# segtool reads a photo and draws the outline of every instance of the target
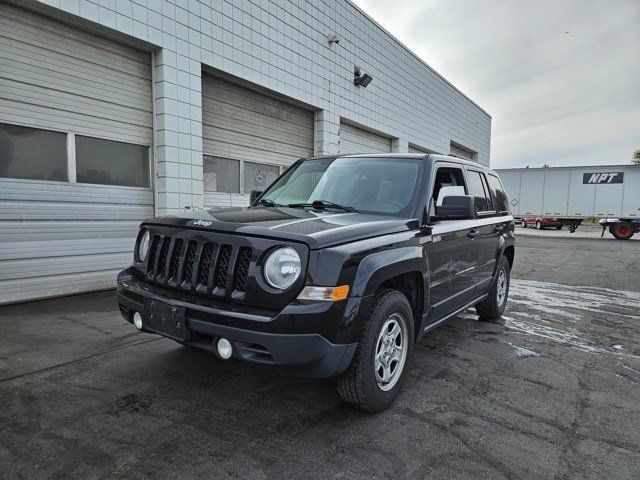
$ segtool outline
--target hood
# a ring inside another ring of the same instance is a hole
[[[291,240],[305,243],[312,249],[316,249],[378,236],[406,231],[417,227],[417,219],[403,219],[391,216],[309,210],[299,208],[273,207],[261,207],[231,208],[212,210],[196,210],[176,216],[159,217],[146,220],[144,224],[149,224],[232,233],[236,233],[242,235]]]

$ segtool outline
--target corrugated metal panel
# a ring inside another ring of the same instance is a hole
[[[73,185],[68,183],[9,179],[0,179],[0,303],[5,303],[114,287],[116,272],[132,262],[132,251],[140,221],[153,215],[153,195],[151,189],[97,185]]]
[[[209,75],[204,75],[202,83],[203,97],[203,153],[207,155],[266,164],[288,166],[299,158],[311,156],[313,152],[314,124],[314,112],[310,111],[267,96]],[[248,205],[248,195],[228,194],[213,192],[204,192],[204,207],[238,205]]]
[[[366,153],[389,153],[391,150],[391,141],[390,139],[346,123],[341,123],[339,135],[339,154]]]
[[[64,25],[46,17],[5,4],[0,2],[0,121],[4,122],[64,131],[146,145],[151,145],[152,121],[150,54]]]
[[[474,152],[465,149],[452,144],[450,146],[450,153],[458,157],[464,159],[471,160],[473,161],[475,156]]]
[[[428,149],[419,147],[413,145],[409,145],[408,150],[409,153],[425,153],[423,154],[431,153],[435,153]]]
[[[39,15],[0,2],[0,122],[42,128],[150,146],[152,135],[151,76],[149,54],[65,25]],[[0,304],[114,287],[117,272],[131,262],[134,243],[140,221],[153,215],[153,194],[151,188],[140,188],[0,178]]]

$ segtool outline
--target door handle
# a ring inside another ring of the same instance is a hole
[[[474,230],[470,230],[467,234],[467,237],[471,239],[473,239],[480,236],[480,232],[478,232]]]

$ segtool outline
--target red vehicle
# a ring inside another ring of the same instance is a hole
[[[563,225],[561,221],[556,218],[548,217],[523,217],[520,222],[521,228],[526,228],[529,226],[535,226],[536,229],[540,230],[546,228],[554,228],[557,230],[561,230]]]

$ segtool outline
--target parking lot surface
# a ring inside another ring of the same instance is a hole
[[[621,479],[640,478],[640,250],[636,242],[607,241],[591,238],[563,238],[552,235],[519,235],[509,306],[501,322],[481,323],[471,309],[430,334],[418,344],[403,394],[392,408],[376,416],[357,412],[338,399],[331,381],[281,377],[268,368],[217,360],[210,354],[185,348],[169,340],[137,332],[120,317],[113,291],[0,308],[0,478],[158,478],[162,479],[241,478],[514,478],[594,478]]]

